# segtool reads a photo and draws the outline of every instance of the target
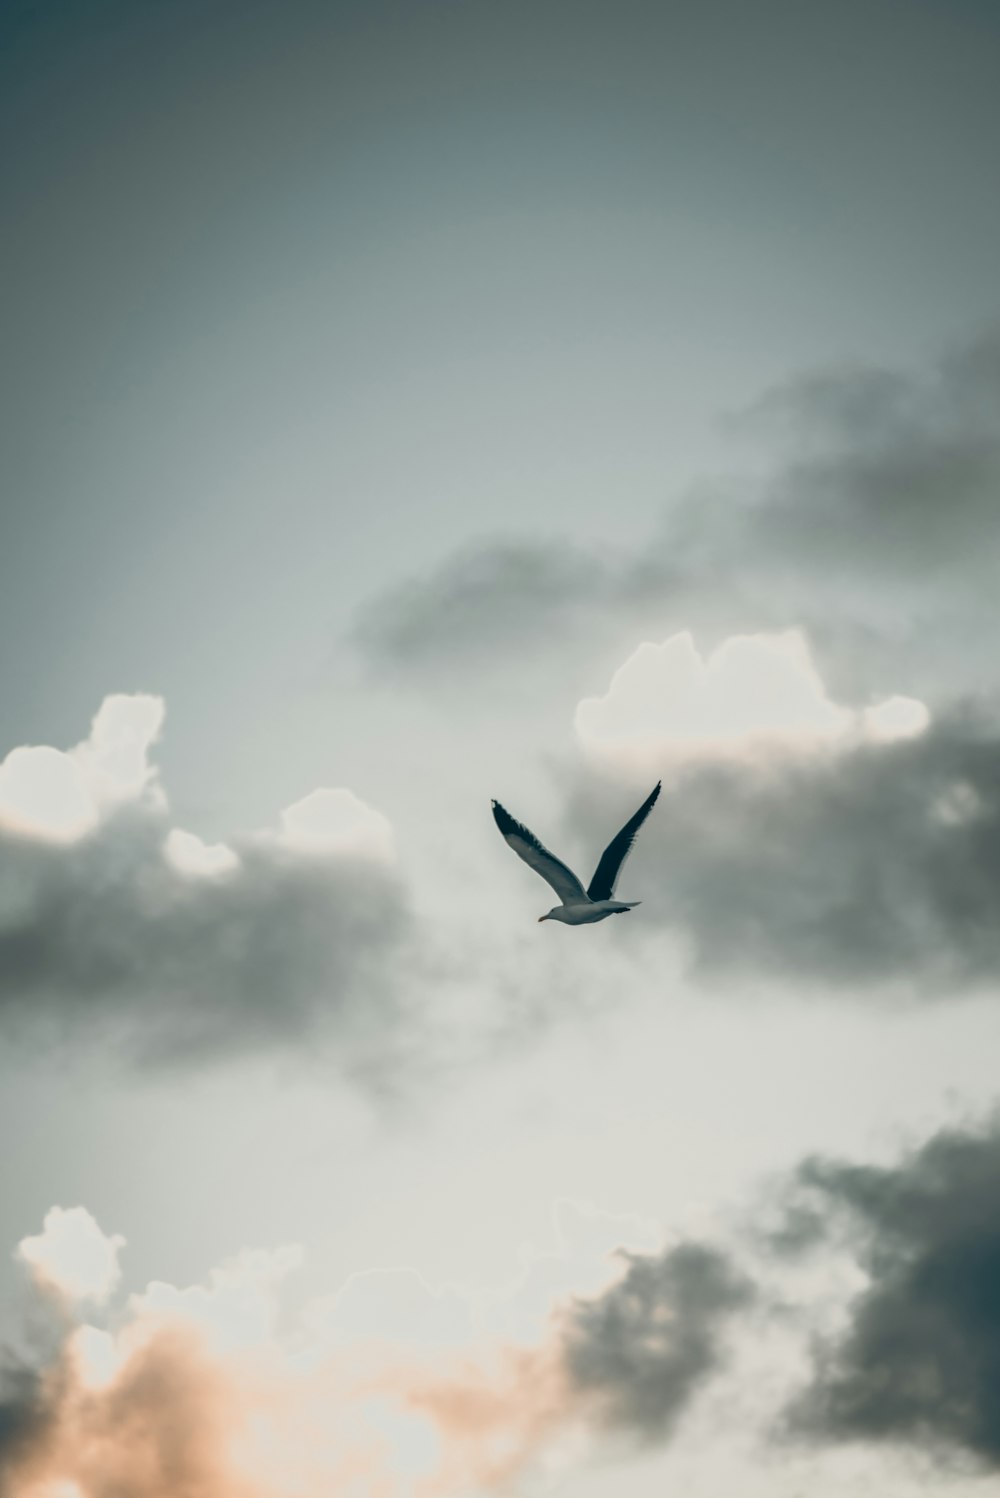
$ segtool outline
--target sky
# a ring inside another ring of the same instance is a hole
[[[1000,300],[1000,15],[979,0],[393,4],[257,0],[12,0],[0,10],[0,496],[0,1124],[7,1142],[0,1205],[0,1498],[604,1498],[985,1495],[1000,1475],[1000,1095],[1000,685]],[[497,835],[493,797],[583,875],[658,780],[664,785],[617,890],[638,909],[588,928],[539,923],[554,895]]]

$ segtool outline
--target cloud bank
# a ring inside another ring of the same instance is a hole
[[[338,1292],[295,1308],[287,1290],[303,1258],[296,1246],[242,1251],[192,1287],[156,1281],[122,1299],[119,1287],[122,1237],[105,1235],[86,1209],[51,1210],[41,1233],[22,1241],[17,1253],[47,1305],[59,1302],[56,1352],[33,1362],[10,1362],[0,1380],[0,1489],[11,1498],[127,1492],[130,1498],[163,1498],[178,1491],[217,1498],[312,1498],[337,1490],[384,1498],[443,1498],[562,1478],[616,1454],[682,1447],[689,1462],[707,1438],[747,1457],[753,1442],[769,1483],[789,1492],[810,1478],[802,1454],[848,1446],[860,1454],[845,1468],[829,1468],[854,1482],[880,1473],[876,1451],[931,1458],[912,1492],[950,1473],[1000,1471],[1000,1426],[997,1419],[1000,1130],[993,1124],[944,1131],[891,1165],[808,1158],[783,1180],[779,1231],[743,1234],[738,1254],[694,1239],[593,1260],[599,1241],[560,1260],[540,1259],[500,1293],[428,1287],[413,1270],[380,1270],[352,1276]],[[718,1419],[744,1424],[741,1431],[715,1429]]]
[[[154,697],[121,695],[105,699],[87,740],[66,752],[45,746],[13,749],[0,766],[0,1023],[6,1031],[58,1043],[64,1035],[118,1044],[148,1060],[161,1061],[294,1043],[322,1033],[335,1037],[348,1066],[376,1066],[388,1048],[379,1033],[398,1012],[398,978],[412,931],[407,899],[394,864],[393,832],[385,818],[344,788],[316,790],[285,811],[276,828],[209,845],[194,833],[170,825],[167,800],[148,755],[163,721],[163,701]]]
[[[488,1329],[472,1300],[423,1292],[417,1341],[411,1338],[414,1317],[367,1330],[335,1299],[305,1307],[296,1319],[282,1313],[283,1284],[301,1260],[295,1248],[242,1253],[212,1273],[206,1284],[182,1289],[156,1281],[98,1322],[70,1316],[57,1354],[46,1366],[20,1369],[0,1407],[0,1481],[8,1498],[127,1492],[130,1498],[162,1498],[182,1492],[196,1498],[317,1498],[332,1491],[414,1498],[502,1489],[515,1474],[562,1466],[611,1431],[665,1440],[707,1376],[723,1362],[718,1330],[749,1293],[719,1251],[685,1243],[658,1255],[629,1255],[624,1277],[590,1298],[553,1303],[537,1337],[513,1342]],[[50,1212],[43,1233],[19,1250],[40,1286],[76,1305],[82,1281],[90,1295],[95,1245],[101,1245],[106,1266],[97,1298],[107,1300],[116,1279],[121,1238],[106,1238],[84,1208]],[[444,1314],[444,1336],[428,1339],[427,1330]]]

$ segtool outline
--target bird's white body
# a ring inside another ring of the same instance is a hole
[[[539,921],[554,920],[570,925],[578,925],[598,922],[613,914],[626,912],[642,902],[623,902],[612,900],[602,900],[570,904],[554,907],[551,911],[539,918]]]

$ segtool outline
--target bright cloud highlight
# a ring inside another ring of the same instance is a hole
[[[17,1256],[28,1265],[38,1283],[72,1301],[90,1300],[101,1302],[107,1299],[117,1284],[120,1276],[118,1255],[126,1240],[120,1235],[106,1236],[88,1210],[81,1206],[65,1209],[55,1205],[46,1215],[41,1234],[23,1239],[18,1246]]]
[[[174,869],[193,878],[215,878],[232,872],[240,867],[240,857],[225,843],[208,844],[196,835],[175,827],[169,833],[164,843],[164,855]]]
[[[93,720],[88,738],[66,752],[47,745],[14,747],[0,764],[0,832],[51,844],[72,844],[96,831],[114,811],[129,803],[143,805],[150,813],[166,815],[168,802],[148,753],[160,736],[165,715],[164,699],[151,694],[113,694],[106,697]],[[387,818],[346,788],[319,787],[281,811],[278,831],[264,834],[263,839],[303,857],[360,858],[383,863],[395,862],[393,829]],[[195,833],[174,827],[163,842],[163,855],[172,869],[193,879],[214,879],[239,869],[241,856],[225,842],[207,843]]]
[[[165,710],[162,698],[146,694],[114,694],[105,698],[91,725],[89,737],[67,752],[48,746],[23,746],[12,749],[0,765],[0,830],[47,842],[72,843],[95,829],[104,815],[120,804],[145,797],[157,807],[165,804],[147,755],[161,730]]]
[[[285,846],[299,853],[317,856],[355,856],[391,863],[396,858],[392,827],[388,820],[346,788],[318,788],[283,811],[281,815],[281,839]]]
[[[698,650],[689,631],[675,634],[661,644],[643,643],[615,673],[604,696],[585,698],[577,705],[575,729],[586,749],[602,754],[675,759],[808,751],[872,741],[886,742],[922,733],[931,719],[925,705],[914,699],[896,696],[859,712],[836,704],[830,698],[814,664],[807,641],[799,630],[780,633],[732,636],[705,657]]]

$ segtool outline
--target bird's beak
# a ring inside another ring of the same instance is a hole
[[[548,919],[548,915],[544,915],[538,918],[538,924]]]

